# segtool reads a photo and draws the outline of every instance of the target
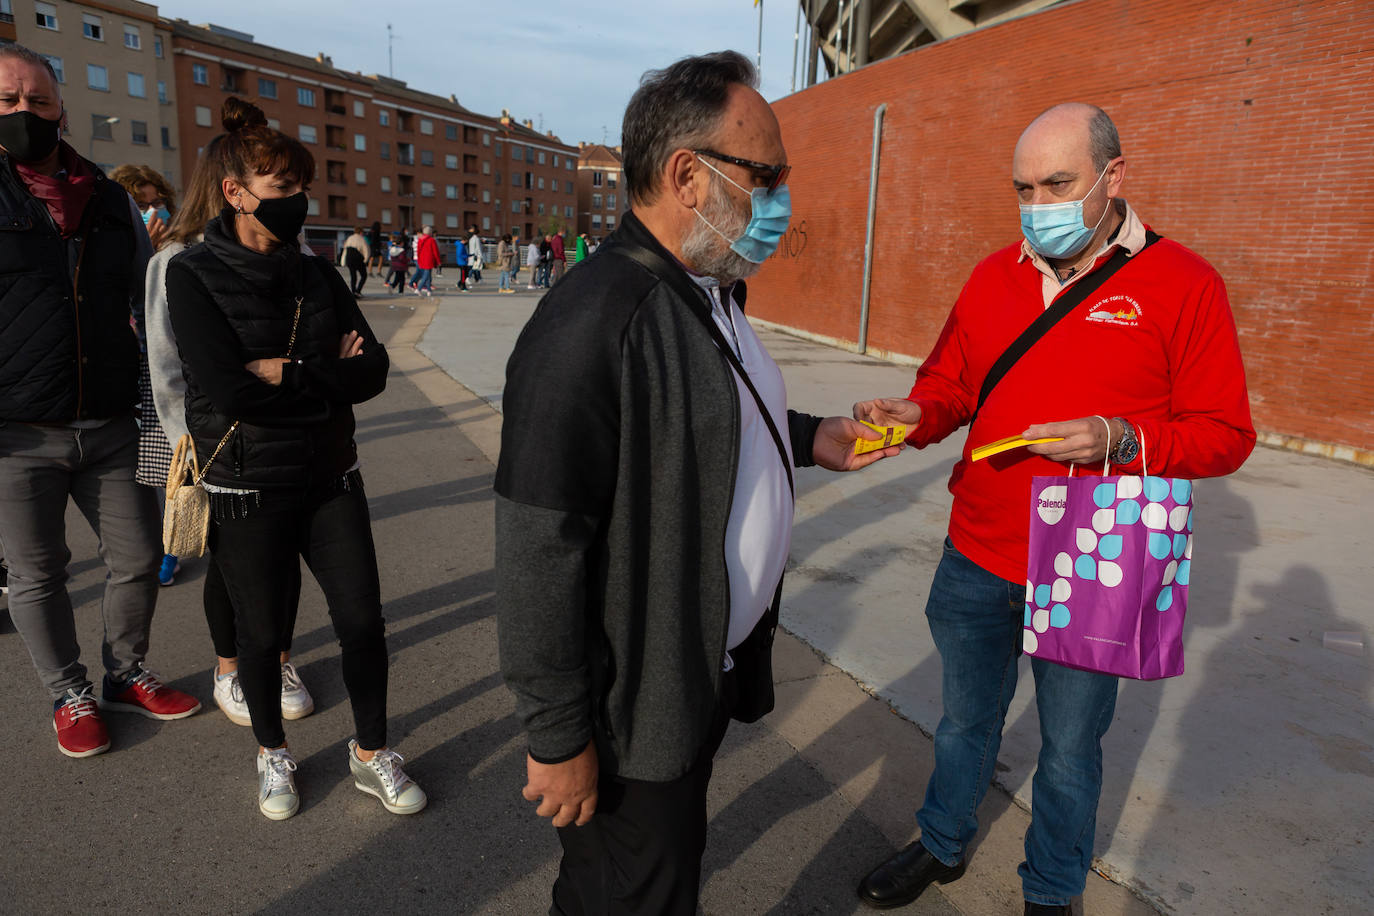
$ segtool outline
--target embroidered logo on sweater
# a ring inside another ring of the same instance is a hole
[[[1137,326],[1143,313],[1139,303],[1128,295],[1120,294],[1104,298],[1086,317],[1086,321],[1129,327]]]

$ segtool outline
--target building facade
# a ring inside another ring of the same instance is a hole
[[[106,170],[124,162],[151,166],[162,172],[174,185],[180,185],[179,132],[169,30],[160,22],[156,6],[131,0],[100,0],[91,3],[63,0],[0,0],[0,39],[14,40],[47,57],[58,75],[67,116],[67,143]]]
[[[316,158],[317,170],[306,227],[307,240],[322,253],[333,249],[352,228],[379,222],[384,230],[413,232],[428,224],[446,241],[475,226],[486,238],[513,231],[526,238],[549,219],[574,220],[577,150],[504,114],[498,118],[470,112],[454,98],[416,91],[400,80],[340,70],[324,54],[312,58],[257,43],[251,35],[215,26],[200,26],[177,20],[167,23],[172,35],[179,119],[182,128],[181,167],[187,174],[207,140],[221,132],[220,109],[228,95],[238,95],[262,107],[273,126],[301,140]]]
[[[580,143],[577,170],[577,231],[597,241],[610,234],[618,225],[625,211],[629,209],[628,195],[624,192],[621,148],[596,144]]]

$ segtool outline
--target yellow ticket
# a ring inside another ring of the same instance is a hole
[[[1019,436],[1013,436],[972,449],[971,457],[974,462],[1009,450],[1035,444],[1058,441],[1062,441],[1063,437],[1057,437],[1033,439],[1025,439]]]
[[[858,421],[883,435],[883,439],[871,440],[860,438],[856,440],[854,454],[859,455],[874,451],[881,450],[894,445],[899,445],[905,440],[907,427],[904,425],[880,426],[864,421]]]

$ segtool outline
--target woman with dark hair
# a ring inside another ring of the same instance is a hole
[[[157,418],[171,443],[187,433],[185,409],[186,384],[169,314],[166,291],[167,266],[173,257],[202,240],[205,226],[219,214],[223,200],[220,184],[224,177],[218,149],[225,136],[221,134],[210,139],[188,179],[183,204],[167,228],[165,242],[149,262],[145,283],[145,317],[150,385]],[[244,727],[252,724],[238,679],[237,639],[233,610],[218,564],[212,558],[208,564],[203,589],[203,606],[217,660],[213,676],[213,698],[229,720]],[[300,590],[299,567],[289,586],[289,612],[284,620],[279,642],[282,717],[293,721],[313,712],[314,702],[289,657]]]
[[[370,255],[367,264],[369,277],[375,271],[377,276],[382,276],[382,266],[384,259],[384,253],[385,241],[380,221],[373,221],[367,235],[367,241]]]
[[[277,641],[289,608],[290,577],[302,557],[325,595],[336,636],[357,734],[347,745],[354,786],[377,797],[391,813],[412,814],[426,806],[426,794],[402,771],[402,758],[387,746],[386,696],[388,662],[375,549],[356,450],[352,407],[384,390],[389,361],[344,281],[328,261],[303,255],[296,243],[308,210],[307,190],[316,173],[314,160],[300,142],[268,126],[260,108],[230,96],[221,112],[226,135],[218,148],[224,208],[205,228],[205,240],[172,259],[167,271],[167,296],[187,383],[186,420],[202,462],[203,485],[211,493],[211,551],[222,572],[235,614],[240,682],[256,739],[259,811],[275,821],[293,816],[300,808],[292,757],[282,728]]]

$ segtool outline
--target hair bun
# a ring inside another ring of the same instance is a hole
[[[225,101],[222,108],[221,120],[224,130],[229,133],[235,133],[247,128],[262,126],[268,126],[268,121],[263,111],[257,106],[245,100],[235,96],[229,96]]]

